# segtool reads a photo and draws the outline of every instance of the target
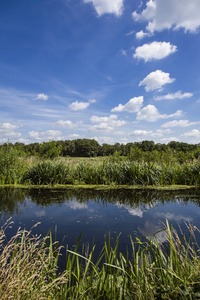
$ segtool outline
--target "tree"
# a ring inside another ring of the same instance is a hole
[[[61,154],[62,148],[62,146],[57,144],[57,142],[52,140],[52,141],[47,142],[43,142],[40,146],[40,151],[39,153],[41,157],[45,158],[49,158],[51,159],[57,157]]]

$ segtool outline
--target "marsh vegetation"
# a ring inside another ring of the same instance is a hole
[[[125,157],[121,151],[115,151],[114,154],[108,156],[86,157],[68,157],[58,156],[61,150],[55,142],[49,142],[41,145],[41,150],[38,155],[33,156],[24,152],[17,147],[11,144],[5,144],[0,147],[0,184],[15,184],[38,185],[110,185],[147,186],[180,185],[188,185],[199,186],[200,182],[200,170],[199,147],[195,146],[191,151],[189,145],[182,149],[188,149],[183,151],[172,150],[169,146],[164,149],[159,151],[150,147],[144,150],[138,147],[130,147],[129,151]]]

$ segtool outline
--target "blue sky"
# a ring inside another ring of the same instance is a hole
[[[134,0],[23,0],[15,1],[7,0],[0,2],[0,143],[9,141],[26,143],[83,138],[94,138],[100,143],[125,143],[152,139],[156,143],[167,143],[172,141],[200,143],[200,119],[199,115],[200,105],[200,0],[150,0],[146,1]]]

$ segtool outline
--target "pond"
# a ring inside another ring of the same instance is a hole
[[[87,244],[91,248],[93,242],[96,246],[96,255],[98,255],[103,246],[104,238],[110,236],[114,246],[116,239],[120,234],[119,250],[125,253],[126,249],[131,247],[130,240],[130,234],[135,241],[138,236],[143,240],[147,237],[153,238],[153,234],[161,230],[166,219],[177,229],[181,226],[182,230],[186,232],[186,227],[185,223],[191,223],[200,228],[200,192],[198,189],[178,190],[171,191],[140,189],[136,190],[114,189],[107,190],[77,189],[72,190],[40,189],[22,189],[0,188],[0,226],[2,226],[8,218],[12,217],[13,224],[11,229],[7,229],[7,238],[16,232],[19,227],[29,229],[38,222],[42,223],[32,230],[34,233],[46,235],[50,228],[53,234],[56,232],[56,239],[64,246],[68,245],[69,250],[73,248],[82,232],[80,245]],[[165,242],[165,234],[162,230],[157,236],[161,242]]]

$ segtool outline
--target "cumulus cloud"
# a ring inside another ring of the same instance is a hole
[[[194,137],[199,138],[200,136],[200,131],[198,129],[194,129],[189,132],[186,132],[181,136],[186,137]]]
[[[173,45],[168,42],[159,42],[155,41],[149,44],[145,44],[141,46],[136,48],[135,53],[133,56],[133,57],[138,59],[142,59],[146,62],[154,60],[159,60],[164,58],[177,51],[177,46]]]
[[[163,130],[159,129],[154,132],[152,131],[144,130],[138,129],[140,130],[135,130],[130,133],[129,136],[131,136],[140,137],[142,141],[145,138],[143,137],[153,138],[155,137],[160,138],[167,134],[171,133],[171,131],[172,130],[168,129]]]
[[[48,96],[43,93],[39,93],[36,97],[35,99],[38,100],[44,100],[44,101],[48,100]]]
[[[200,122],[190,122],[187,120],[172,120],[174,121],[167,122],[161,125],[161,127],[165,128],[174,127],[188,127],[194,125],[199,124]]]
[[[118,118],[117,115],[111,115],[108,117],[104,117],[92,116],[90,119],[91,122],[94,123],[109,122],[110,122],[117,119]]]
[[[131,132],[130,135],[139,136],[143,136],[150,135],[154,132],[151,131],[141,130],[135,130]]]
[[[183,93],[180,91],[179,91],[175,93],[169,93],[166,95],[164,95],[158,96],[154,98],[156,101],[161,100],[170,100],[179,99],[190,98],[194,95],[191,93]]]
[[[145,107],[137,113],[137,118],[136,118],[138,121],[145,120],[149,122],[154,122],[160,119],[165,119],[175,117],[179,117],[183,114],[181,110],[179,110],[173,114],[168,115],[166,114],[160,114],[157,108],[153,105],[148,105]]]
[[[162,31],[165,29],[170,29],[177,30],[182,28],[186,31],[193,32],[197,31],[200,25],[200,13],[199,15],[200,7],[200,0],[169,0],[165,1],[161,0],[149,0],[146,5],[146,7],[141,13],[133,12],[133,18],[137,21],[146,21],[149,23],[146,27],[147,32],[153,33],[156,31]]]
[[[118,16],[119,16],[122,14],[123,6],[123,0],[84,0],[85,3],[91,3],[93,4],[96,11],[99,16],[101,16],[106,13],[112,13]]]
[[[89,130],[93,132],[104,131],[108,131],[106,132],[112,131],[117,127],[119,127],[125,125],[127,122],[123,120],[118,120],[118,117],[115,115],[111,115],[108,117],[104,117],[92,116],[90,119],[91,122],[93,123],[97,123],[97,125],[95,125],[91,126]]]
[[[7,131],[8,130],[14,130],[20,127],[17,125],[16,125],[9,123],[5,122],[7,123],[1,123],[0,125],[0,129],[3,130]]]
[[[88,106],[89,108],[90,102],[80,102],[76,101],[72,103],[69,105],[69,108],[74,111],[85,110]]]
[[[146,77],[141,81],[140,80],[139,86],[145,86],[145,90],[148,91],[160,90],[161,91],[163,86],[166,84],[172,83],[176,80],[174,78],[170,78],[170,74],[168,73],[166,73],[161,70],[155,70],[157,71],[152,72]]]
[[[6,122],[4,123],[0,123],[0,138],[4,138],[8,140],[8,138],[17,138],[21,137],[21,133],[17,132],[14,131],[20,127],[17,125]]]
[[[57,121],[57,125],[61,126],[62,127],[68,127],[66,128],[72,129],[77,128],[82,122],[83,121],[73,123],[73,122],[69,120],[64,120],[66,121],[62,120],[58,120],[60,121]]]
[[[111,112],[121,112],[126,111],[131,113],[136,112],[138,112],[140,109],[143,103],[143,96],[139,96],[141,97],[135,97],[131,99],[124,105],[120,104],[116,107],[111,110]]]
[[[47,130],[49,131],[42,132],[34,131],[30,131],[29,134],[30,138],[32,138],[38,140],[44,141],[44,140],[48,141],[49,140],[62,140],[63,138],[61,131],[55,130]]]

